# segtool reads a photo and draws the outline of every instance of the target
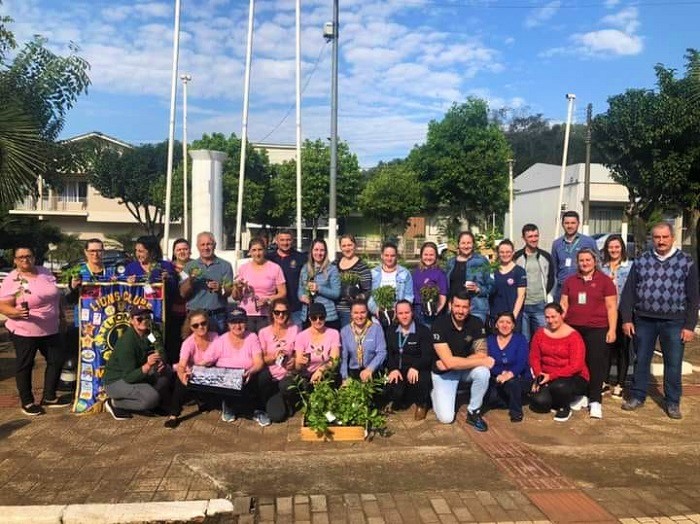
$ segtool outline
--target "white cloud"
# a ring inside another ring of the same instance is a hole
[[[544,6],[531,11],[525,20],[524,25],[528,28],[533,28],[543,24],[553,18],[559,10],[561,6],[560,0],[553,0]]]
[[[639,14],[637,7],[628,7],[618,12],[618,13],[604,16],[600,23],[620,29],[629,34],[634,33],[638,30],[640,23],[638,19]]]
[[[617,6],[620,2],[620,0],[605,0],[605,2],[604,4],[606,8],[613,8]]]

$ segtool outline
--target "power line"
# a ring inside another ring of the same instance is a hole
[[[440,8],[474,9],[532,10],[550,7],[549,3],[531,4],[527,5],[517,4],[478,3],[472,2],[454,3],[442,0],[405,0],[402,6],[420,8],[418,7],[428,6]],[[700,0],[663,0],[656,2],[647,0],[634,3],[633,6],[656,7],[679,6],[687,6],[700,5]],[[604,2],[589,2],[585,3],[561,3],[556,9],[582,9],[603,7],[607,4]]]
[[[324,43],[321,47],[317,58],[312,69],[309,74],[303,86],[301,92],[301,96],[304,93],[320,62],[323,52],[326,48],[328,42],[324,42]],[[291,113],[294,108],[295,108],[295,104],[291,104],[284,116],[272,130],[266,135],[261,139],[256,142],[263,143],[269,137],[284,123]]]

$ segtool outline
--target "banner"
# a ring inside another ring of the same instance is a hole
[[[163,283],[154,284],[113,282],[89,282],[81,287],[77,313],[79,317],[79,350],[77,388],[72,412],[81,413],[89,411],[106,399],[106,395],[102,381],[106,364],[120,336],[129,325],[129,312],[133,306],[146,307],[152,310],[154,322],[160,326],[162,333],[165,314]]]

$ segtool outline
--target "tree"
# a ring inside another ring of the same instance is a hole
[[[374,172],[359,197],[359,208],[363,215],[379,221],[381,238],[386,238],[393,229],[399,229],[401,233],[405,228],[407,220],[411,217],[422,212],[425,204],[421,184],[416,173],[410,170],[405,164],[399,163],[381,164]]]
[[[94,151],[94,159],[88,174],[88,182],[105,197],[119,200],[149,235],[162,236],[162,221],[165,208],[165,186],[166,180],[168,141],[153,145],[147,144],[120,152],[111,148],[99,148]],[[182,159],[176,153],[174,161],[171,208],[171,217],[174,221],[182,215],[182,170],[178,168]],[[176,141],[174,149],[178,151],[181,146]]]
[[[49,244],[57,244],[62,238],[60,231],[57,227],[45,221],[41,221],[34,217],[30,217],[4,214],[0,219],[0,249],[12,249],[21,245],[31,247],[35,255],[38,264],[42,263],[46,254],[49,249]]]
[[[493,213],[502,214],[507,209],[508,193],[508,174],[507,161],[511,153],[503,132],[498,125],[489,121],[488,106],[485,100],[470,98],[461,105],[454,104],[441,121],[430,121],[426,144],[414,147],[408,158],[410,168],[416,172],[426,191],[427,211],[437,211],[450,219],[467,218],[473,220],[489,216]]]
[[[322,139],[312,141],[307,139],[304,143],[302,149],[302,218],[313,227],[313,235],[316,236],[319,219],[327,217],[329,210],[330,166],[330,148]],[[362,176],[356,155],[351,153],[347,143],[339,141],[338,148],[336,190],[337,188],[337,217],[344,217],[357,208],[357,198],[362,188]],[[277,167],[277,174],[272,181],[272,187],[277,196],[278,201],[275,213],[278,217],[291,219],[296,214],[296,161],[288,161]]]
[[[698,89],[694,72],[700,63],[700,53],[690,49],[686,56],[688,65],[685,77],[678,78],[675,71],[660,64],[656,66],[657,90],[632,89],[608,99],[609,107],[607,112],[597,117],[594,122],[594,143],[603,156],[605,165],[610,169],[613,178],[629,190],[629,199],[626,211],[629,217],[636,222],[635,237],[638,242],[644,242],[649,219],[656,210],[688,209],[692,216],[693,239],[697,246],[700,193],[700,105],[693,101],[693,89]]]

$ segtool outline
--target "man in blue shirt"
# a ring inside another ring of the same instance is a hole
[[[277,233],[276,238],[277,250],[273,253],[268,255],[268,259],[281,267],[284,275],[287,292],[286,297],[289,303],[291,314],[290,321],[301,328],[303,322],[302,315],[302,304],[299,299],[298,294],[299,279],[302,268],[307,261],[307,256],[293,248],[294,238],[291,231],[287,229],[282,229]]]
[[[576,261],[578,252],[586,248],[592,249],[594,252],[598,252],[595,240],[588,236],[578,232],[580,221],[579,214],[575,211],[566,211],[562,216],[562,226],[564,230],[564,235],[554,240],[551,251],[552,261],[555,274],[556,283],[553,292],[554,301],[558,303],[560,298],[562,284],[567,277],[576,272]]]

